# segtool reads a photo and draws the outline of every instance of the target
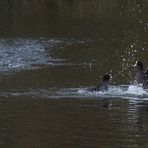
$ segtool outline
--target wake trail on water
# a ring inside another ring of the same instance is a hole
[[[138,100],[136,99],[144,100],[148,100],[148,91],[143,89],[141,86],[133,85],[121,85],[117,86],[113,85],[110,85],[108,91],[100,92],[92,92],[87,90],[87,88],[58,88],[40,89],[22,90],[15,90],[7,92],[0,92],[0,96],[9,97],[26,97],[37,98],[56,99],[70,98],[83,99],[93,99],[114,98],[131,99]]]

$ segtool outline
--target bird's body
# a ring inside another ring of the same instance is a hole
[[[107,91],[108,89],[109,82],[110,78],[110,76],[111,75],[107,74],[105,75],[104,75],[102,80],[98,86],[93,88],[89,88],[88,91]]]
[[[136,65],[137,69],[136,80],[137,84],[142,84],[143,88],[148,88],[148,68],[145,72],[144,70],[142,62],[138,61],[137,60],[135,67]]]
[[[108,82],[104,82],[106,83],[102,82],[96,87],[92,89],[95,91],[107,91],[108,89]]]

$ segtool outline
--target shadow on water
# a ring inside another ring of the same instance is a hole
[[[32,1],[24,0],[8,1],[0,1],[0,85],[0,115],[1,119],[0,126],[0,147],[29,148],[39,147],[65,148],[100,147],[104,148],[113,147],[121,148],[128,147],[139,148],[148,146],[147,138],[148,134],[148,122],[147,118],[148,112],[148,92],[140,87],[134,85],[135,73],[134,65],[137,59],[142,61],[145,67],[148,66],[147,56],[148,52],[147,32],[148,26],[147,17],[148,19],[148,2],[145,0],[140,1],[134,0],[129,1],[125,0],[110,0],[93,0],[89,1],[85,0],[36,0]],[[97,86],[102,77],[106,73],[110,73],[113,78],[107,92],[90,92],[85,88]]]

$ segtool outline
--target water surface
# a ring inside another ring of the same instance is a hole
[[[139,86],[133,85],[134,77],[134,67],[128,62],[124,66],[124,58],[120,59],[119,71],[115,74],[116,66],[107,63],[113,54],[104,52],[104,56],[107,60],[102,61],[103,49],[99,51],[98,55],[94,55],[93,58],[90,58],[91,52],[90,47],[97,42],[91,39],[84,40],[61,38],[40,38],[32,39],[28,39],[1,39],[1,47],[0,51],[2,56],[0,64],[1,76],[0,106],[1,122],[0,127],[1,131],[0,138],[1,136],[0,144],[4,147],[34,147],[108,147],[138,147],[147,147],[148,126],[147,118],[148,96],[148,92]],[[107,92],[90,92],[86,90],[86,88],[96,86],[102,77],[100,77],[104,72],[109,72],[115,76]],[[135,58],[131,58],[131,62],[135,63]],[[97,46],[94,47],[94,52],[98,50]],[[127,58],[126,53],[123,57]],[[130,71],[126,71],[126,69],[130,69]]]
[[[141,60],[144,64],[144,68],[148,67],[147,57],[148,53],[147,31],[148,25],[147,1],[121,1],[113,0],[109,2],[101,0],[95,1],[72,0],[68,1],[64,0],[54,0],[41,1],[11,1],[0,2],[1,7],[0,12],[0,96],[0,115],[1,119],[0,126],[0,147],[29,148],[39,147],[64,148],[80,148],[84,147],[95,148],[106,148],[110,147],[121,148],[130,147],[135,148],[148,147],[147,136],[148,138],[148,92],[140,86],[135,85],[135,69],[133,66],[137,60]],[[107,92],[88,92],[86,88],[96,87],[105,73],[109,73],[113,76]]]

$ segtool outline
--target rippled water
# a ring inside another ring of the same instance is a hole
[[[136,70],[133,66],[137,60],[143,61],[145,70],[148,65],[148,33],[148,5],[147,0],[140,1],[134,0],[127,1],[121,0],[35,0],[30,1],[26,0],[12,1],[0,1],[0,115],[1,119],[0,124],[0,148],[148,148],[148,90],[145,90],[140,86],[134,84]],[[104,92],[90,92],[87,88],[96,87],[105,73],[109,73],[112,77],[108,91]]]
[[[144,100],[148,100],[148,91],[143,89],[142,87],[134,85],[126,85],[122,86],[110,86],[108,91],[104,92],[93,92],[89,91],[85,88],[71,88],[59,89],[55,88],[47,89],[39,89],[21,90],[16,90],[5,92],[1,92],[1,96],[11,97],[16,96],[20,96],[36,98],[41,98],[54,99],[73,98],[83,98],[84,100],[87,99],[91,98],[95,99],[106,98],[117,98],[135,100],[139,100],[143,101]]]
[[[112,52],[107,53],[97,45],[96,40],[88,39],[47,38],[21,39],[12,38],[14,39],[0,39],[0,72],[1,76],[0,81],[0,113],[1,117],[0,130],[0,145],[3,147],[19,147],[23,148],[30,147],[100,147],[147,147],[148,125],[147,115],[148,113],[148,92],[140,86],[134,85],[134,70],[133,65],[136,60],[134,55],[136,55],[138,51],[132,52],[131,63],[124,60],[129,57],[123,53],[120,60],[119,70],[116,71],[117,66],[113,61],[111,65],[108,62],[113,56]],[[106,72],[111,72],[113,78],[107,92],[91,92],[87,91],[87,88],[96,86],[99,82],[101,78],[99,77]],[[93,49],[96,54],[91,53],[92,47],[95,43],[96,44]],[[102,54],[96,50],[99,48]],[[104,58],[108,60],[101,60]]]
[[[6,72],[16,70],[22,70],[36,68],[37,66],[44,65],[57,64],[59,60],[60,61],[62,62],[60,59],[56,60],[51,57],[45,52],[46,48],[47,45],[49,49],[51,49],[55,46],[59,46],[57,45],[63,42],[55,39],[49,39],[49,40],[40,38],[42,39],[1,39],[0,42],[0,65],[0,71],[2,72]]]

